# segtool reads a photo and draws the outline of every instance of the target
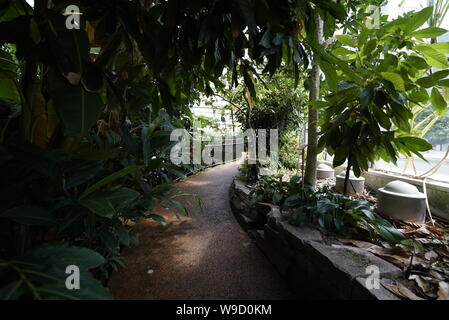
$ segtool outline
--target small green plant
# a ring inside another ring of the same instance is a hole
[[[245,160],[241,167],[239,169],[240,174],[239,177],[242,180],[247,183],[256,183],[258,180],[258,166],[255,164],[249,164],[247,160]]]
[[[405,239],[402,233],[399,232],[391,223],[384,219],[376,217],[368,201],[354,200],[342,195],[330,192],[326,187],[318,190],[308,187],[301,193],[293,194],[284,200],[284,208],[290,209],[292,212],[290,223],[294,225],[300,225],[306,223],[314,223],[319,225],[323,228],[333,231],[341,235],[350,236],[368,232],[369,239],[381,238],[391,243],[399,243]]]
[[[256,188],[253,192],[254,197],[253,200],[255,202],[261,202],[272,203],[278,205],[284,198],[283,187],[285,183],[281,181],[280,177],[270,176],[262,176],[256,184]]]
[[[403,234],[396,229],[390,222],[375,215],[368,201],[353,200],[340,194],[333,193],[326,187],[316,189],[306,184],[303,185],[301,177],[297,176],[293,176],[289,182],[283,182],[279,179],[273,176],[265,176],[259,180],[253,193],[255,197],[254,201],[259,202],[269,202],[280,206],[283,210],[287,210],[291,212],[290,223],[296,226],[306,223],[312,223],[320,225],[323,228],[344,236],[358,235],[375,239],[381,238],[391,243],[399,243],[405,239]]]

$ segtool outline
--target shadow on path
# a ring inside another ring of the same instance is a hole
[[[134,228],[140,239],[140,245],[125,249],[123,254],[126,267],[113,274],[109,284],[110,290],[116,299],[274,299],[295,299],[294,295],[288,290],[287,285],[257,247],[253,240],[246,234],[237,222],[231,210],[228,192],[234,176],[238,173],[238,162],[212,168],[193,176],[178,184],[178,187],[192,194],[198,195],[203,200],[204,212],[192,212],[189,217],[183,217],[179,220],[169,211],[160,212],[170,224],[164,227],[151,220],[143,220]],[[195,202],[190,199],[182,199],[182,203]],[[149,275],[148,269],[155,271]]]

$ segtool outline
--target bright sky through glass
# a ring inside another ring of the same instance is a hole
[[[387,5],[383,12],[389,15],[390,20],[395,18],[407,12],[414,10],[416,11],[427,6],[427,0],[405,0],[407,1],[399,0],[389,0]],[[449,15],[447,15],[441,26],[442,28],[449,29]],[[403,1],[403,3],[400,7],[400,5]]]
[[[395,18],[400,15],[406,12],[413,10],[419,9],[426,6],[428,0],[389,0],[384,12],[389,14],[391,18]],[[449,29],[449,15],[443,23],[442,27],[448,29]],[[34,0],[25,0],[32,6],[34,6]],[[400,6],[401,2],[403,4]]]

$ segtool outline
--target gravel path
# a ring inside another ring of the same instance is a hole
[[[232,163],[213,168],[193,176],[178,184],[178,187],[192,194],[196,194],[202,199],[204,208],[202,212],[194,207],[191,211],[189,217],[182,217],[179,221],[170,211],[158,212],[166,217],[169,222],[168,227],[163,227],[150,220],[141,221],[135,229],[140,239],[140,245],[124,250],[124,260],[126,267],[113,274],[109,284],[112,293],[116,299],[274,299],[294,299],[295,297],[287,288],[286,284],[256,246],[253,240],[243,231],[233,215],[230,206],[228,192],[233,178],[238,172],[238,163]],[[185,198],[180,201],[192,208],[188,203],[192,198]]]

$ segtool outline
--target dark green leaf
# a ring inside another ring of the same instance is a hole
[[[8,219],[20,224],[36,226],[51,226],[56,223],[56,219],[53,214],[43,207],[27,205],[16,207],[5,211],[0,214],[0,218]]]

